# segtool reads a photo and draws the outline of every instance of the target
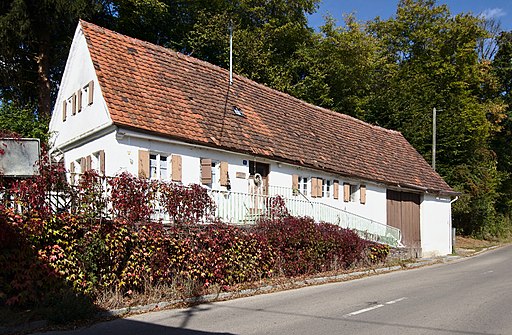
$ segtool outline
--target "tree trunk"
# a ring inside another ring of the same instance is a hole
[[[51,85],[49,77],[49,59],[48,55],[50,43],[49,33],[43,33],[41,41],[39,45],[39,49],[35,59],[37,66],[37,75],[38,79],[37,83],[38,99],[38,114],[41,119],[48,119],[51,114]]]

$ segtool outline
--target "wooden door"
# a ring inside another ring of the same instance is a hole
[[[269,184],[268,177],[270,170],[270,165],[268,164],[253,161],[249,161],[249,170],[250,178],[254,178],[255,175],[258,174],[262,177],[262,183],[260,191],[260,194],[264,195],[268,195],[268,188]]]
[[[387,224],[400,229],[402,234],[402,243],[407,247],[418,249],[421,248],[420,219],[420,194],[387,190]]]
[[[262,163],[253,161],[249,161],[249,191],[251,198],[249,212],[253,215],[260,215],[264,213],[268,210],[269,203],[268,192],[268,177],[270,169],[269,164]],[[261,184],[257,185],[255,182],[255,176],[258,174],[261,178]]]

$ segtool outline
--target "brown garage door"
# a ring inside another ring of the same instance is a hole
[[[387,190],[387,224],[400,229],[402,234],[402,242],[405,246],[413,248],[421,248],[420,225],[420,194]]]

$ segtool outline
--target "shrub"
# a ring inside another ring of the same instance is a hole
[[[109,179],[108,182],[111,188],[111,192],[112,212],[116,218],[123,219],[132,224],[143,221],[148,221],[150,216],[153,212],[152,207],[152,202],[155,198],[156,194],[156,181],[152,181],[142,178],[138,178],[132,175],[127,172],[123,172],[114,178]]]
[[[97,172],[93,170],[89,170],[82,174],[78,182],[78,186],[72,189],[70,193],[71,199],[71,212],[79,216],[86,221],[101,219],[106,216],[108,199],[106,192],[105,184],[103,183],[104,177],[99,176]]]
[[[201,222],[202,219],[208,219],[208,215],[215,210],[215,204],[208,194],[206,189],[196,184],[186,187],[178,184],[161,182],[159,186],[159,191],[160,195],[159,199],[160,203],[164,206],[172,221],[177,224],[195,224]]]
[[[108,288],[125,295],[143,291],[149,286],[167,285],[179,288],[186,292],[194,294],[211,285],[218,285],[222,288],[271,276],[278,272],[291,277],[354,266],[365,256],[374,263],[384,260],[390,249],[378,244],[363,242],[355,232],[327,223],[316,223],[310,218],[290,217],[282,197],[271,198],[268,217],[249,230],[216,222],[205,225],[196,224],[210,219],[215,205],[206,190],[199,185],[185,186],[142,179],[124,173],[106,182],[93,171],[83,174],[75,190],[71,190],[64,181],[60,164],[55,166],[43,159],[40,176],[4,185],[5,194],[13,195],[14,204],[0,204],[0,269],[0,303],[15,306],[29,306],[40,303],[50,304],[64,298],[67,307],[55,314],[55,321],[87,315],[91,309],[76,309],[73,304],[93,298]],[[54,212],[47,200],[47,192],[56,190],[64,191],[71,196],[71,212]],[[150,222],[154,201],[160,201],[176,224],[165,229],[162,222]],[[107,209],[110,200],[112,207]]]
[[[340,268],[347,268],[356,264],[363,256],[364,242],[355,232],[332,224],[324,223],[315,223],[313,219],[306,217],[302,218],[294,217],[285,217],[278,220],[263,220],[259,222],[255,229],[257,233],[265,237],[277,252],[277,264],[280,271],[287,276],[293,276],[316,273],[322,271],[336,270]]]
[[[385,244],[382,244],[374,242],[366,241],[365,252],[366,256],[366,260],[371,264],[377,264],[385,262],[390,252],[390,246]]]
[[[161,283],[172,284],[178,280],[184,283],[194,282],[196,287],[205,287],[216,284],[224,287],[269,276],[272,272],[274,259],[271,252],[265,242],[255,235],[242,229],[218,223],[208,225],[184,227],[176,227],[164,235],[166,240],[152,260],[152,264],[160,264],[155,268],[159,270],[152,275],[156,279]]]

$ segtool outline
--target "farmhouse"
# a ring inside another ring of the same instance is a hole
[[[281,195],[292,214],[303,215],[353,228],[388,243],[405,245],[420,255],[444,255],[451,252],[451,203],[454,192],[400,133],[368,124],[354,118],[312,105],[237,75],[230,84],[227,70],[168,49],[122,35],[81,20],[76,30],[50,124],[54,149],[64,153],[64,161],[71,176],[92,168],[109,177],[124,171],[147,178],[156,178],[184,184],[198,183],[209,189],[217,204],[217,216],[234,223],[249,222],[265,211],[270,196]]]

